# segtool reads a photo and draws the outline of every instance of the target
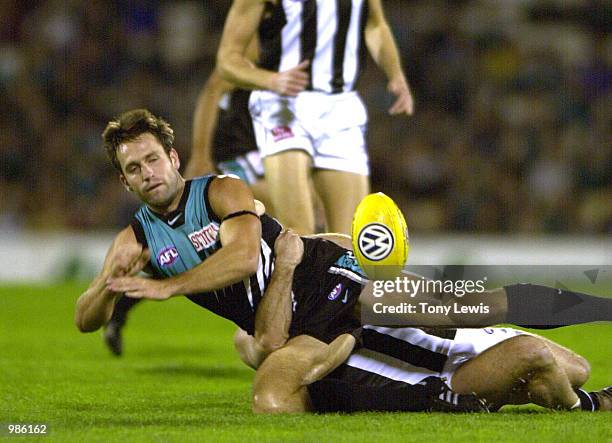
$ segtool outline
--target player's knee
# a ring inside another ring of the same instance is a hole
[[[530,373],[546,371],[550,370],[557,365],[554,355],[545,342],[534,337],[522,337],[523,352],[520,353],[521,358],[527,371]]]
[[[571,378],[571,382],[572,386],[576,388],[581,386],[585,384],[588,380],[590,376],[591,371],[591,367],[588,361],[584,358],[576,354],[575,359],[575,364],[573,368],[573,373]]]

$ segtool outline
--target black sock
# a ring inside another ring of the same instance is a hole
[[[308,386],[308,390],[314,410],[321,413],[336,412],[343,412],[347,413],[369,411],[425,411],[431,406],[431,394],[424,385],[383,386],[377,387],[354,383],[350,383],[344,380],[327,377]]]
[[[582,410],[589,411],[594,411],[599,410],[600,407],[599,402],[596,396],[581,389],[574,389],[574,391],[580,399],[580,406]]]
[[[545,286],[530,284],[517,284],[504,287],[507,295],[508,310],[506,318],[507,323],[530,328],[545,329],[577,324],[599,321],[612,321],[612,298],[604,298],[562,289],[558,289]]]
[[[121,296],[117,301],[114,307],[113,313],[109,322],[117,323],[121,327],[125,324],[127,317],[128,312],[137,304],[143,299],[134,298],[123,296]]]

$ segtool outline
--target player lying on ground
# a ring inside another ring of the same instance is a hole
[[[133,110],[108,123],[103,135],[106,149],[126,189],[136,194],[144,203],[131,224],[117,235],[107,254],[103,268],[77,303],[75,321],[82,332],[97,330],[109,320],[116,299],[124,293],[132,297],[163,299],[184,294],[195,303],[232,321],[251,335],[267,337],[257,325],[256,312],[274,309],[273,318],[289,322],[289,338],[307,335],[326,343],[360,326],[360,318],[355,309],[360,303],[360,295],[366,301],[371,300],[372,284],[365,279],[349,250],[322,238],[304,238],[304,258],[290,275],[295,301],[267,307],[263,294],[277,265],[272,248],[282,228],[273,218],[256,215],[252,193],[241,180],[211,176],[185,181],[178,171],[180,163],[177,152],[173,148],[174,133],[167,123],[144,110]],[[452,319],[442,314],[404,314],[398,323],[431,326],[448,326],[485,325],[502,323],[559,325],[611,319],[612,300],[603,299],[539,286],[513,285],[470,297],[437,299],[421,293],[431,304],[458,302],[470,305],[486,301],[490,307],[490,313]],[[554,300],[570,295],[581,298],[582,302],[562,312],[555,312]],[[345,296],[337,304],[327,297],[340,284],[345,290]],[[546,323],[532,322],[535,305],[545,317]],[[146,266],[155,279],[133,276]],[[280,345],[261,339],[262,347],[270,352]]]
[[[361,347],[354,350],[346,361],[322,380],[312,383],[323,367],[328,373],[347,354],[350,338],[341,344],[339,340],[329,346],[311,337],[302,336],[289,340],[287,345],[272,353],[260,364],[258,342],[241,329],[235,334],[235,345],[244,363],[257,369],[253,390],[253,408],[255,412],[354,411],[374,410],[414,411],[416,402],[426,401],[418,392],[419,383],[427,383],[429,376],[447,380],[450,387],[458,394],[475,394],[486,401],[493,411],[505,405],[532,403],[552,409],[612,410],[612,387],[589,393],[580,389],[590,375],[590,365],[585,359],[568,349],[540,336],[509,328],[453,329],[385,328],[365,325],[360,336]],[[291,298],[291,280],[280,275],[286,269],[274,271],[275,284],[267,288],[266,295],[270,299]],[[277,254],[279,258],[285,255],[293,256],[289,262],[298,262],[295,252],[299,250],[294,239]],[[444,395],[453,396],[452,392],[445,390]]]

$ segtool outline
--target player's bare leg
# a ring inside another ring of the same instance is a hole
[[[292,229],[302,235],[313,234],[315,225],[314,218],[313,200],[309,183],[312,160],[306,152],[301,150],[291,150],[272,155],[264,158],[265,178],[267,183],[271,202],[275,215],[284,226]]]
[[[251,189],[256,200],[260,201],[264,204],[265,208],[265,212],[275,217],[274,209],[272,205],[266,181],[263,179],[261,179],[249,185]]]
[[[370,192],[369,177],[364,175],[342,171],[318,169],[313,172],[313,180],[317,193],[321,198],[325,211],[328,231],[349,234],[351,233],[351,226],[354,213],[357,206],[364,197]]]
[[[310,411],[311,407],[306,386],[311,383],[324,377],[342,363],[352,351],[355,344],[355,338],[349,334],[343,334],[337,338],[329,345],[309,336],[302,335],[289,340],[286,345],[270,354],[263,362],[256,373],[253,386],[253,411],[257,413],[296,413]]]
[[[459,393],[475,393],[497,407],[507,404],[523,404],[532,403],[554,409],[571,409],[579,400],[573,389],[563,364],[563,360],[558,361],[547,342],[537,336],[521,335],[500,343],[459,367],[452,378],[452,388]]]
[[[537,337],[545,342],[552,352],[556,360],[565,372],[571,385],[574,389],[579,388],[585,384],[590,376],[591,370],[590,365],[586,359],[571,350],[564,347],[543,337]]]

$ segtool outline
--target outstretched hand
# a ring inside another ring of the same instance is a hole
[[[165,280],[155,280],[150,278],[146,278],[134,276],[125,277],[109,278],[106,283],[109,290],[116,292],[123,293],[127,296],[133,298],[143,298],[155,300],[165,300],[169,298],[173,295],[166,284]]]
[[[299,235],[290,229],[285,229],[280,233],[275,242],[274,248],[276,257],[275,263],[278,265],[281,264],[287,265],[295,267],[302,261],[304,250],[303,242]]]

